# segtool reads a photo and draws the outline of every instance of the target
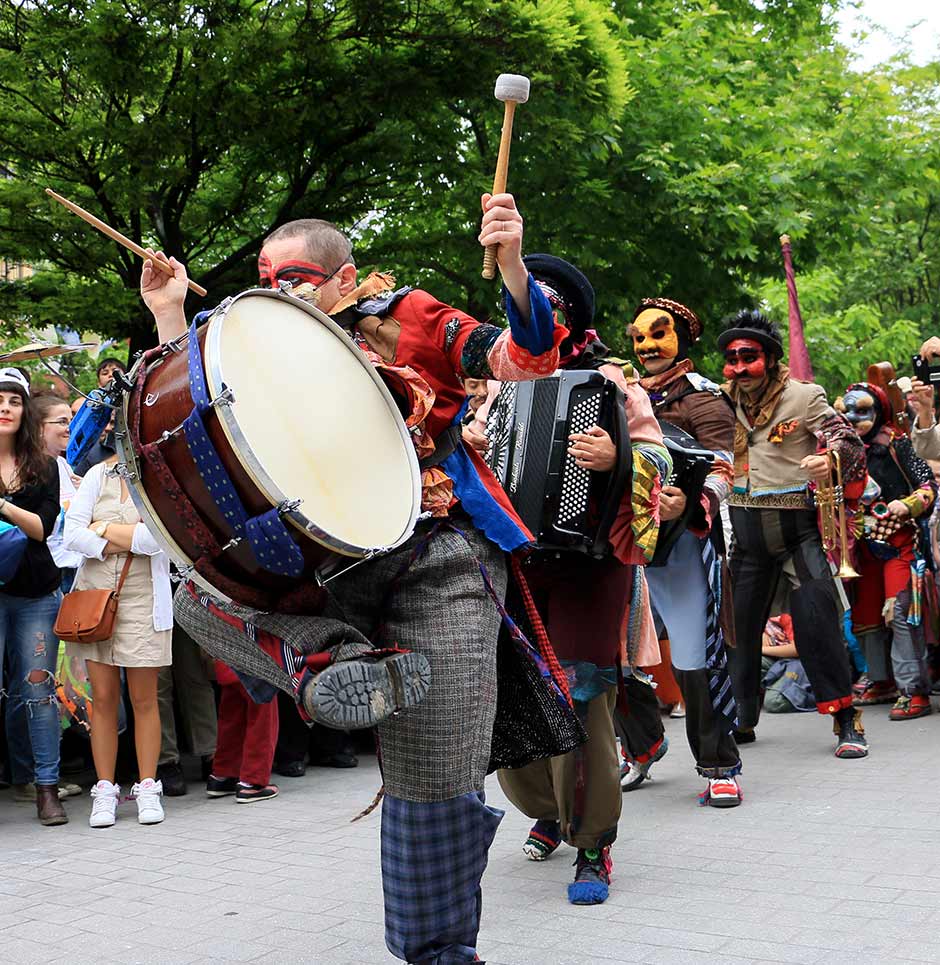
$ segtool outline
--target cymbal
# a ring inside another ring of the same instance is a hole
[[[0,363],[15,362],[54,357],[97,348],[94,343],[64,344],[34,342],[22,346],[9,352],[0,354]]]

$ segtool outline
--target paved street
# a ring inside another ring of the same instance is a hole
[[[498,834],[484,882],[484,922],[479,949],[490,965],[577,965],[626,962],[656,965],[741,965],[753,962],[847,965],[940,960],[940,715],[903,724],[888,722],[886,706],[865,713],[875,753],[863,762],[835,761],[827,722],[813,715],[764,716],[757,743],[744,748],[744,806],[727,813],[695,805],[699,786],[679,721],[667,722],[672,749],[654,771],[655,781],[625,797],[611,898],[605,905],[575,909],[564,897],[574,853],[564,848],[543,865],[526,861],[519,850],[529,822],[510,808]],[[41,829],[30,806],[13,804],[8,790],[0,794],[0,963],[62,961],[181,964],[255,961],[336,965],[394,962],[384,949],[378,855],[378,813],[353,825],[348,821],[370,801],[379,781],[373,757],[352,772],[312,768],[304,779],[280,779],[281,795],[273,801],[238,807],[229,799],[208,801],[196,786],[187,797],[167,801],[167,821],[159,827],[138,827],[133,804],[123,804],[116,828],[93,831],[87,825],[89,798],[68,800],[72,823],[63,828]],[[490,783],[490,802],[506,806],[495,780]]]

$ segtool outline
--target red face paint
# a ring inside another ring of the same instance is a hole
[[[743,379],[754,380],[762,380],[766,375],[766,354],[760,343],[749,339],[736,339],[730,343],[725,350],[725,364],[722,372],[726,379],[733,380]]]
[[[328,273],[323,267],[315,263],[300,261],[281,262],[276,265],[272,264],[269,258],[262,252],[259,256],[258,263],[260,287],[265,287],[277,289],[279,281],[288,281],[295,287],[304,283],[308,283],[319,286],[336,272]]]

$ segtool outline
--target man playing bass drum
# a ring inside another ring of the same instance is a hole
[[[723,620],[731,617],[721,609],[724,550],[719,511],[731,488],[734,415],[717,386],[696,373],[688,351],[702,334],[702,323],[691,309],[666,297],[642,300],[629,327],[637,359],[648,374],[640,382],[648,394],[657,418],[678,427],[696,440],[701,448],[714,451],[715,461],[686,528],[673,546],[664,566],[649,566],[646,572],[652,606],[669,639],[673,671],[686,705],[686,732],[699,774],[710,781],[701,801],[717,808],[738,806],[742,796],[736,779],[742,767],[733,732],[736,722],[736,708],[725,655]],[[662,523],[684,515],[689,497],[675,486],[665,486],[659,499]],[[624,790],[633,789],[629,778],[644,774],[643,764],[635,764],[624,777]]]

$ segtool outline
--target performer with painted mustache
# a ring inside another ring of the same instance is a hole
[[[761,637],[781,577],[787,578],[796,644],[814,692],[819,713],[833,715],[837,758],[863,758],[869,753],[860,713],[852,707],[850,662],[841,634],[841,608],[829,559],[823,549],[810,484],[828,480],[831,470],[827,447],[839,453],[847,498],[857,498],[865,483],[864,447],[855,432],[828,404],[823,387],[790,379],[778,327],[757,310],[743,310],[733,317],[717,340],[725,356],[723,388],[734,406],[736,420],[734,444],[734,483],[729,502],[734,538],[731,566],[735,616],[736,644],[729,661],[738,707],[738,743],[754,741],[760,711]]]

